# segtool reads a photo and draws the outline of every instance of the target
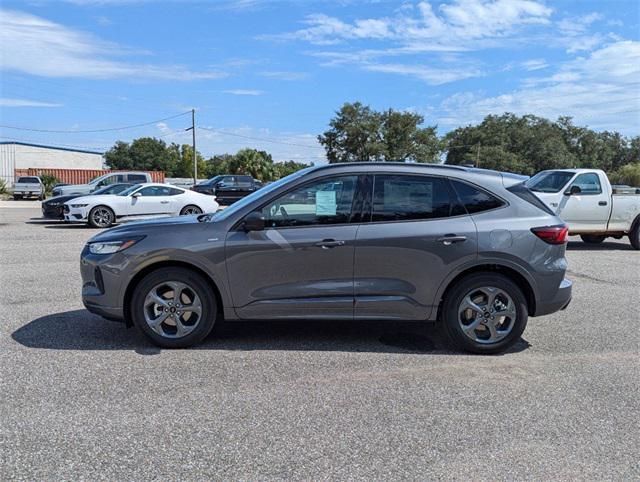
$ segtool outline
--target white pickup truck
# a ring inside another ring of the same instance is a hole
[[[628,236],[634,249],[640,250],[640,196],[633,188],[613,189],[605,173],[601,170],[589,169],[561,169],[540,172],[524,183],[532,191],[569,225],[570,234],[580,235],[586,243],[600,243],[608,237],[620,238]]]
[[[45,187],[39,176],[19,176],[14,184],[13,195],[14,200],[17,200],[25,198],[34,197],[40,200],[43,200],[45,196]]]

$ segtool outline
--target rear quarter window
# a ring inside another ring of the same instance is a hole
[[[493,195],[479,188],[464,182],[453,179],[451,179],[451,183],[460,201],[464,206],[468,214],[473,214],[491,210],[504,206],[505,202]]]
[[[541,200],[523,183],[520,183],[507,188],[508,191],[517,196],[521,199],[538,208],[548,214],[555,215],[555,213]]]

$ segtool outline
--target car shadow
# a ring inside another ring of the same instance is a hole
[[[580,241],[569,241],[567,244],[567,249],[573,251],[603,251],[622,250],[624,251],[629,250],[633,250],[633,248],[629,243],[621,242],[609,242],[605,241],[599,244],[587,243]]]
[[[235,350],[242,351],[265,350],[302,351],[331,351],[354,352],[461,355],[448,349],[437,327],[432,323],[363,321],[350,321],[344,322],[324,321],[293,320],[289,321],[247,321],[219,322],[206,340],[192,349],[207,350]],[[12,333],[12,338],[21,345],[31,348],[66,350],[132,350],[143,355],[152,355],[160,353],[161,349],[154,346],[135,329],[127,329],[124,324],[105,320],[84,310],[76,310],[49,315],[35,319]],[[521,352],[531,346],[526,340],[520,339],[507,353]]]

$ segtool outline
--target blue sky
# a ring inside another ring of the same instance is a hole
[[[423,115],[427,125],[438,124],[440,134],[458,126],[477,122],[490,113],[531,113],[555,119],[560,115],[572,115],[576,123],[600,130],[617,130],[627,135],[640,135],[640,1],[459,0],[414,2],[349,0],[299,1],[222,0],[218,1],[72,0],[3,1],[0,12],[1,125],[41,130],[82,131],[150,123],[134,129],[104,132],[41,132],[0,127],[1,139],[106,149],[117,139],[127,140],[144,135],[162,136],[168,142],[190,142],[188,115],[153,123],[196,107],[197,125],[213,130],[198,130],[198,146],[205,156],[250,147],[269,150],[276,159],[323,161],[323,151],[314,140],[343,102],[358,100],[378,109],[412,110]]]

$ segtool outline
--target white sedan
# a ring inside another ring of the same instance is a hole
[[[166,184],[150,183],[135,185],[116,195],[93,195],[74,198],[64,204],[64,217],[66,221],[87,223],[93,227],[106,228],[117,222],[151,218],[198,214],[206,212],[216,212],[219,206],[214,197]]]

